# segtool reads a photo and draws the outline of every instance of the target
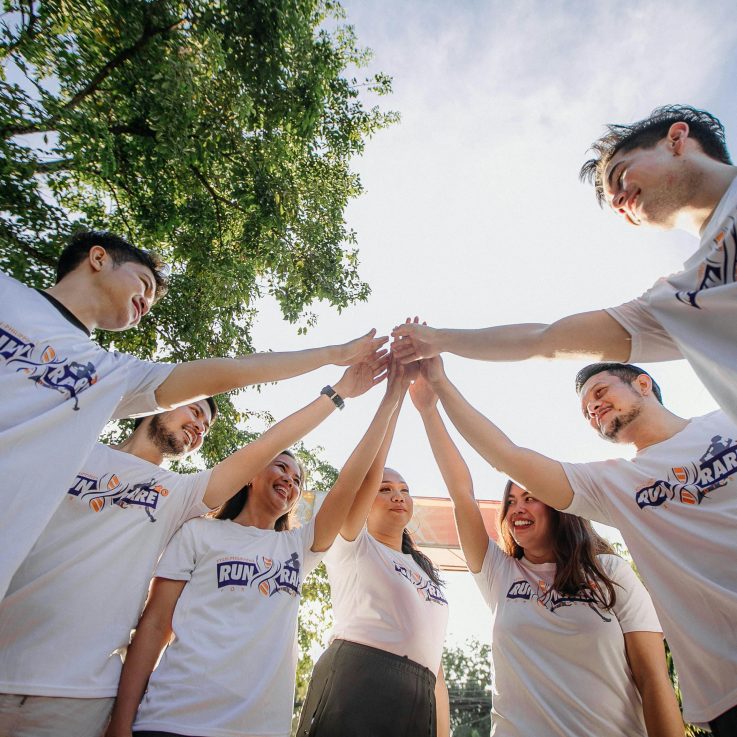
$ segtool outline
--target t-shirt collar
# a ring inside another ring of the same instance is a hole
[[[89,337],[91,337],[91,332],[70,310],[54,297],[48,293],[40,289],[36,289],[36,291],[51,303],[62,315],[66,319],[72,324],[84,332]]]

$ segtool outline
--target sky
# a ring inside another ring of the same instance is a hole
[[[692,235],[637,229],[597,206],[591,186],[578,182],[578,170],[606,122],[633,122],[665,103],[686,103],[712,111],[724,122],[733,152],[737,143],[737,101],[733,93],[737,70],[737,31],[731,2],[642,2],[627,6],[611,2],[461,2],[358,0],[343,3],[360,41],[375,52],[369,69],[393,76],[393,95],[368,102],[399,111],[401,122],[376,134],[353,164],[367,191],[346,210],[347,223],[357,232],[362,276],[373,288],[369,300],[338,313],[327,305],[315,304],[318,323],[303,336],[281,318],[273,301],[264,300],[253,340],[258,349],[289,350],[341,342],[375,327],[384,335],[407,316],[418,315],[432,326],[467,328],[519,322],[549,322],[568,314],[616,305],[637,296],[661,276],[677,270],[697,245]],[[478,362],[446,356],[446,371],[470,401],[517,442],[561,460],[584,462],[632,454],[632,449],[601,441],[582,419],[572,381],[581,361]],[[447,496],[415,410],[406,402],[387,463],[403,474],[415,495]],[[369,423],[383,389],[376,388],[334,415],[305,439],[309,447],[323,446],[324,456],[339,468]],[[245,407],[268,410],[278,419],[309,402],[324,384],[337,381],[342,371],[334,367],[242,395]],[[682,416],[700,415],[717,407],[686,362],[644,365],[662,386],[666,406]],[[447,574],[450,608],[449,643],[458,645],[471,635],[489,642],[488,616],[468,574]],[[499,498],[505,480],[459,439],[479,498]]]

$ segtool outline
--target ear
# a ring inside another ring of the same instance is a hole
[[[636,379],[636,383],[638,387],[640,393],[643,397],[652,394],[652,380],[648,375],[644,374],[640,374]]]
[[[682,154],[690,132],[689,126],[686,122],[680,121],[671,125],[667,135],[667,143],[669,150],[672,150],[673,155],[677,156]]]
[[[98,272],[102,270],[106,261],[108,258],[107,253],[104,247],[97,245],[91,247],[88,256],[88,261],[93,271]]]

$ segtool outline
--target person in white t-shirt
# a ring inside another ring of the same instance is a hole
[[[136,326],[166,288],[161,263],[154,256],[107,232],[87,232],[76,235],[60,257],[55,285],[43,291],[30,288],[0,271],[0,396],[4,402],[0,423],[0,501],[3,511],[0,521],[3,554],[0,563],[0,595],[64,498],[69,485],[109,419],[148,414],[252,384],[285,379],[328,364],[348,365],[372,353],[386,340],[374,338],[374,332],[343,345],[293,352],[256,354],[240,358],[213,358],[176,364],[143,361],[126,354],[105,350],[90,338],[96,328],[118,332]]]
[[[220,510],[215,518],[190,520],[177,532],[160,560],[145,609],[128,652],[108,733],[109,737],[156,734],[193,735],[199,737],[286,737],[290,734],[297,658],[297,616],[302,584],[334,540],[381,443],[399,397],[403,370],[399,367],[389,375],[387,389],[372,422],[313,519],[301,528],[291,528],[290,514],[299,497],[304,478],[302,467],[289,451],[280,452],[254,475],[249,483]],[[331,400],[322,397],[292,417],[323,415]],[[173,632],[175,636],[154,672],[154,665]],[[373,371],[366,378],[370,385],[378,380]],[[272,457],[275,450],[274,442],[269,444]],[[332,401],[343,403],[337,393]]]
[[[434,455],[453,502],[457,528],[467,565],[492,613],[492,736],[497,737],[526,737],[530,735],[637,737],[683,737],[684,730],[676,698],[667,671],[661,629],[650,597],[630,567],[584,519],[556,511],[510,481],[504,491],[499,518],[499,546],[489,536],[474,496],[472,480],[467,466],[447,430],[437,408],[437,395],[421,375],[410,388],[411,399],[421,416]],[[436,357],[426,363],[441,361]]]
[[[672,105],[657,109],[647,118],[630,125],[609,125],[607,134],[592,145],[597,157],[584,164],[582,176],[594,182],[600,204],[605,202],[632,225],[685,230],[700,238],[699,247],[684,265],[683,271],[661,279],[640,297],[616,307],[567,316],[550,324],[519,324],[467,330],[436,329],[416,324],[400,325],[393,335],[405,338],[394,350],[406,362],[447,352],[475,359],[494,361],[524,360],[536,357],[559,358],[589,357],[594,360],[646,362],[686,358],[721,408],[737,422],[737,281],[734,274],[737,257],[737,171],[727,151],[723,126],[712,114],[686,106]]]
[[[320,399],[313,410],[277,424],[258,439],[211,469],[195,474],[181,474],[158,467],[165,460],[180,460],[198,449],[216,413],[215,401],[207,398],[162,414],[139,419],[134,433],[115,448],[97,444],[71,484],[65,500],[13,578],[6,597],[0,604],[0,733],[22,734],[32,726],[34,736],[96,737],[104,730],[117,690],[122,662],[118,654],[124,652],[142,609],[156,562],[173,533],[187,519],[207,513],[231,498],[274,451],[301,438],[337,407],[335,403]],[[372,363],[352,365],[334,388],[339,396],[352,397],[367,390],[381,375],[387,360],[381,356]]]
[[[331,589],[334,623],[330,645],[315,665],[297,730],[298,737],[446,737],[450,734],[448,695],[442,672],[441,659],[449,610],[438,571],[430,559],[417,549],[406,527],[412,518],[413,504],[408,485],[398,472],[385,466],[400,409],[398,405],[377,457],[335,542],[325,559]],[[403,389],[403,396],[415,371],[410,371]]]
[[[514,443],[503,432],[470,405],[446,377],[440,363],[426,373],[451,421],[466,439],[491,465],[510,477],[538,499],[557,509],[618,528],[650,593],[674,659],[683,696],[684,718],[691,723],[707,723],[718,737],[737,734],[737,565],[737,424],[720,411],[687,420],[677,416],[662,406],[660,390],[649,374],[630,364],[598,363],[579,371],[577,382],[584,417],[603,438],[636,446],[635,458],[580,464],[562,463]]]

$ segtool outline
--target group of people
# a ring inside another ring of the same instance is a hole
[[[345,344],[307,350],[164,364],[104,350],[90,337],[94,329],[124,330],[135,326],[167,289],[157,257],[108,232],[80,232],[62,253],[54,286],[37,291],[0,272],[0,375],[5,411],[0,419],[1,568],[0,572],[0,735],[257,737],[290,735],[295,680],[298,606],[305,577],[324,559],[328,571],[335,622],[330,645],[315,666],[296,732],[302,737],[448,737],[450,709],[440,661],[449,610],[443,580],[407,532],[413,502],[403,475],[385,466],[403,400],[409,392],[452,500],[463,553],[492,615],[492,733],[497,737],[613,735],[683,736],[683,722],[666,667],[663,633],[677,666],[685,720],[708,726],[718,737],[737,734],[737,380],[737,285],[737,168],[731,164],[720,122],[708,112],[671,105],[630,126],[611,125],[581,172],[596,186],[597,197],[633,224],[692,230],[702,241],[682,272],[661,280],[644,295],[619,307],[567,317],[550,325],[508,325],[475,330],[440,330],[413,320],[395,327],[390,352],[374,330]],[[604,439],[636,446],[635,458],[584,464],[563,463],[517,445],[469,403],[445,375],[442,352],[488,361],[584,355],[599,361],[579,371],[575,384],[584,417]],[[308,403],[209,470],[183,475],[161,466],[197,451],[218,413],[213,395],[252,384],[288,379],[332,363],[346,369]],[[383,381],[386,390],[366,431],[309,524],[294,526],[293,511],[305,482],[303,466],[289,448],[337,410]],[[650,374],[629,362],[687,358],[723,410],[686,420],[665,409],[659,387]],[[438,405],[469,444],[509,478],[501,505],[499,545],[490,538],[476,503],[470,474],[441,417]],[[591,528],[590,519],[619,528],[642,578]],[[97,441],[106,422],[137,416],[133,432],[115,447]]]

